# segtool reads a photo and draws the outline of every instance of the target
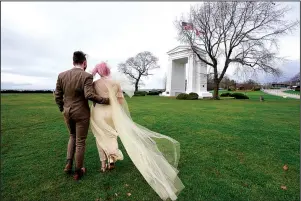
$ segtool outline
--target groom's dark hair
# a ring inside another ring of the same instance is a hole
[[[84,61],[86,61],[86,54],[85,54],[81,51],[75,51],[73,54],[73,63],[76,64],[83,64]]]

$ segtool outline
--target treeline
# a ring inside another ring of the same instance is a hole
[[[229,91],[242,90],[261,90],[259,89],[263,86],[259,83],[258,83],[254,80],[250,79],[244,82],[238,82],[226,76],[224,76],[219,85],[220,88],[225,89]],[[210,76],[209,74],[207,82],[207,90],[210,91],[214,89],[214,80],[212,75]]]
[[[51,90],[1,90],[1,93],[53,93],[53,91]]]

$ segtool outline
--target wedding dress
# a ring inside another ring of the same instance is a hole
[[[177,175],[178,173],[177,167],[180,155],[180,144],[175,140],[167,136],[151,131],[144,127],[137,124],[131,119],[127,104],[124,98],[121,105],[118,101],[118,97],[122,99],[123,95],[120,85],[116,80],[102,78],[94,83],[95,87],[96,93],[102,96],[110,99],[110,105],[104,105],[96,104],[96,106],[91,108],[91,128],[96,140],[98,148],[102,149],[104,153],[100,153],[102,161],[105,153],[106,156],[111,156],[115,160],[123,160],[123,154],[118,148],[117,136],[119,137],[127,153],[136,167],[148,183],[163,200],[171,199],[172,200],[176,200],[177,196],[184,187],[181,181]]]

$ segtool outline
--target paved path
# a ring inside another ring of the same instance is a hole
[[[291,94],[283,92],[284,91],[288,89],[263,89],[262,91],[268,94],[279,96],[281,96],[285,98],[287,97],[291,98],[300,99],[300,95]]]

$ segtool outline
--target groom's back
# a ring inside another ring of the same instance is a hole
[[[64,93],[64,109],[68,109],[71,115],[73,115],[78,116],[82,118],[86,118],[89,117],[90,113],[88,102],[88,101],[85,97],[84,88],[85,82],[91,75],[83,70],[83,69],[78,68],[74,68],[61,73],[60,73],[59,77],[61,82],[61,86]]]

